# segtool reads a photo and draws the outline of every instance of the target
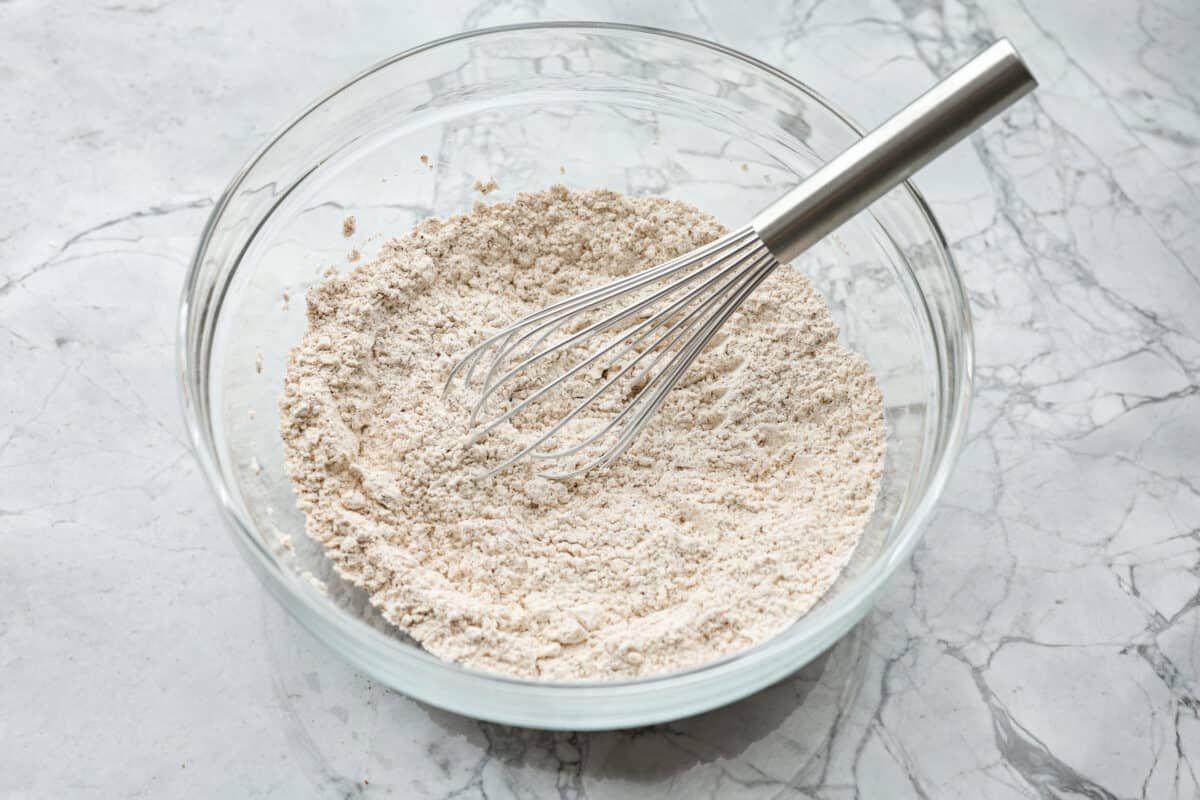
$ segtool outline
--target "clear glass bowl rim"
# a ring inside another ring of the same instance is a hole
[[[777,636],[733,655],[680,672],[613,681],[543,682],[475,670],[442,660],[380,632],[291,586],[292,579],[253,532],[253,523],[242,515],[224,481],[210,428],[211,415],[200,416],[200,395],[207,391],[207,378],[196,366],[207,361],[192,352],[190,319],[198,310],[192,301],[209,246],[227,207],[255,166],[298,124],[340,92],[383,69],[441,46],[507,33],[542,31],[593,31],[643,35],[704,48],[733,59],[784,82],[804,94],[860,137],[866,130],[818,92],[787,73],[740,51],[691,35],[647,26],[591,21],[544,21],[482,28],[436,39],[381,60],[326,93],[278,129],[235,175],[214,206],[203,230],[182,289],[177,324],[176,361],[181,407],[192,450],[243,555],[271,593],[298,621],[352,664],[411,697],[453,712],[501,723],[551,729],[605,729],[657,723],[702,712],[738,700],[791,674],[831,645],[864,617],[879,589],[913,551],[951,475],[966,432],[973,389],[974,356],[973,333],[967,294],[944,234],[922,194],[909,180],[902,184],[936,242],[950,290],[960,361],[948,368],[957,377],[939,399],[939,433],[929,477],[907,520],[870,565],[835,597]],[[381,666],[378,657],[401,668],[416,667],[459,683],[469,681],[482,693],[494,688],[518,689],[540,701],[532,708],[481,708],[471,700],[431,690],[415,690]],[[545,709],[571,703],[572,699],[621,705],[623,697],[631,706],[591,718],[567,713],[555,715]],[[697,688],[692,701],[671,706],[640,702],[660,690],[684,688]],[[734,679],[744,670],[755,673],[749,680]]]

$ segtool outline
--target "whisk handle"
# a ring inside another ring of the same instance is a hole
[[[929,162],[1035,88],[1038,84],[1012,45],[1006,39],[1000,39],[815,172],[812,176],[760,212],[751,223],[764,243],[781,262],[790,261]]]

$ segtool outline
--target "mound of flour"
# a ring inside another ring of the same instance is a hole
[[[807,611],[834,581],[856,545],[878,491],[885,438],[881,394],[863,359],[841,346],[824,300],[797,269],[774,273],[727,323],[627,454],[611,467],[565,483],[537,478],[531,464],[518,465],[486,483],[470,479],[505,450],[504,434],[464,449],[465,401],[442,397],[442,385],[457,356],[509,321],[569,294],[684,253],[721,235],[719,222],[687,204],[656,198],[633,198],[602,190],[575,193],[558,186],[444,220],[430,219],[345,276],[332,275],[307,293],[309,329],[291,355],[279,408],[287,463],[310,536],[322,543],[341,576],[366,590],[385,616],[436,655],[470,667],[545,680],[611,679],[677,670],[716,659],[774,635]]]

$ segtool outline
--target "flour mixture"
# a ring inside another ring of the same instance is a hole
[[[280,408],[287,462],[310,535],[322,543],[342,576],[367,591],[384,616],[436,655],[470,667],[543,680],[614,679],[684,669],[724,656],[773,636],[808,611],[843,570],[872,511],[881,475],[885,436],[881,394],[863,359],[841,346],[824,300],[797,269],[780,269],[768,279],[722,329],[629,452],[612,466],[563,483],[535,477],[535,464],[523,463],[484,483],[470,479],[506,451],[503,430],[486,442],[464,449],[465,400],[441,394],[454,360],[504,324],[564,296],[685,253],[724,233],[718,221],[689,205],[658,198],[632,198],[603,190],[575,193],[558,186],[444,220],[429,219],[346,276],[330,276],[307,294],[309,329],[290,357]]]

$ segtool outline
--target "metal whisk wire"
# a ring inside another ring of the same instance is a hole
[[[610,462],[625,450],[723,322],[777,263],[748,225],[682,257],[625,279],[575,296],[519,320],[476,346],[454,367],[446,383],[447,391],[460,373],[466,386],[486,355],[492,353],[478,398],[472,409],[469,441],[476,442],[606,356],[603,382],[532,441],[481,477],[491,476],[527,456],[540,459],[566,458],[605,438],[621,425],[617,443],[598,457],[571,471],[545,473],[548,477],[565,478]],[[632,326],[481,426],[476,426],[478,416],[501,387],[539,362],[567,350],[643,312],[647,313]],[[641,365],[640,374],[630,382],[639,389],[631,401],[609,421],[568,448],[539,452],[541,447]],[[547,338],[573,320],[622,298],[665,282],[670,282],[628,305],[589,324],[545,349],[538,349]],[[497,375],[531,339],[524,349],[533,353]],[[699,325],[701,331],[691,340],[684,338]],[[622,358],[634,352],[632,360],[620,367]],[[662,370],[654,369],[670,356]],[[681,297],[670,299],[685,289]],[[705,317],[715,307],[715,315]]]
[[[790,261],[971,132],[1035,88],[1037,83],[1008,41],[998,41],[753,217],[751,223],[687,254],[553,304],[513,323],[474,347],[451,371],[444,386],[447,393],[460,374],[468,390],[481,363],[487,366],[469,416],[470,443],[478,442],[552,394],[599,367],[600,385],[582,397],[514,453],[479,477],[490,477],[525,458],[566,459],[615,437],[615,442],[575,467],[542,475],[566,479],[611,463],[627,450],[719,329],[780,263]],[[480,416],[502,389],[528,376],[531,369],[592,343],[601,333],[615,329],[616,335],[523,397],[509,396],[510,407],[481,425]],[[632,380],[633,395],[612,417],[564,448],[543,448],[589,409],[603,411],[598,400],[630,377],[640,364],[641,369]],[[628,305],[601,316],[600,310],[632,295],[639,295]],[[549,346],[542,347],[558,330],[566,334]]]

